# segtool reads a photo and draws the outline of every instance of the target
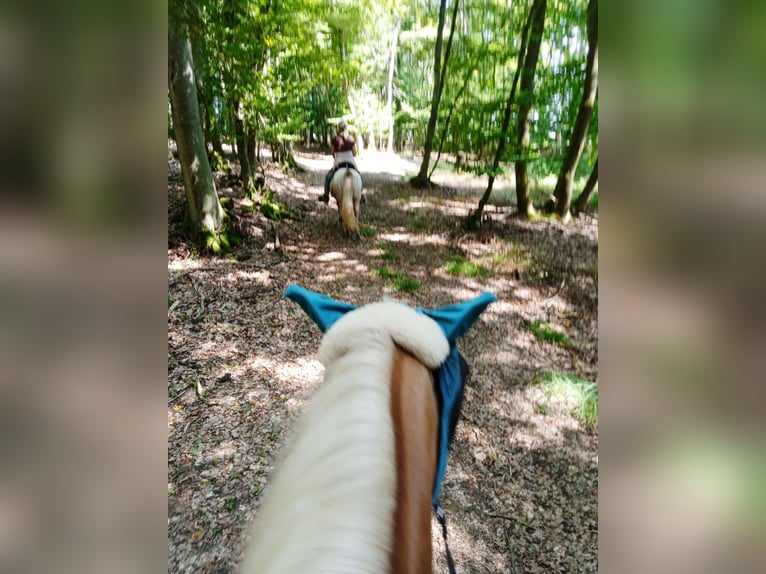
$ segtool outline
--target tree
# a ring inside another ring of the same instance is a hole
[[[428,185],[428,169],[438,113],[446,75],[446,71],[451,49],[457,17],[457,12],[460,0],[454,0],[451,28],[443,61],[442,63],[442,47],[446,8],[446,0],[441,0],[434,57],[434,83],[430,114],[423,151],[423,158],[418,175],[412,180],[412,184],[417,187],[422,187]]]
[[[168,78],[174,130],[187,200],[187,215],[196,232],[214,234],[221,230],[224,222],[224,212],[218,197],[208,159],[200,118],[191,43],[188,32],[189,28],[187,6],[179,0],[171,0],[169,7],[170,20],[168,32]]]
[[[496,175],[499,171],[500,163],[504,153],[510,123],[512,106],[515,98],[519,77],[526,54],[530,28],[535,12],[533,7],[530,11],[522,32],[516,70],[505,108],[499,140],[488,181],[488,186],[480,200],[477,209],[468,216],[467,227],[473,230],[479,226],[484,208],[491,194]],[[523,213],[530,215],[529,209],[532,203],[528,203]]]
[[[527,161],[524,156],[528,151],[530,143],[530,136],[529,115],[533,98],[535,73],[539,55],[547,5],[547,0],[535,0],[531,9],[532,21],[528,48],[521,74],[521,86],[520,103],[517,124],[517,143],[519,159],[515,162],[517,209],[519,213],[529,216],[534,215],[534,207],[531,201],[528,182]]]
[[[588,53],[583,93],[565,157],[558,178],[554,193],[555,201],[555,213],[564,222],[571,220],[570,207],[574,176],[584,145],[596,98],[598,83],[598,0],[590,0],[588,6],[587,31],[589,48]]]
[[[588,202],[595,187],[598,177],[598,158],[596,162],[583,190],[574,205],[576,210],[582,212],[586,211]]]
[[[401,22],[398,18],[395,24],[395,28],[392,37],[387,88],[387,104],[386,108],[388,117],[388,130],[387,153],[393,153],[394,131],[393,98],[393,79],[395,70],[396,56],[396,50]]]

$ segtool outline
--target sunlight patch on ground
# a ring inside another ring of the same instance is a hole
[[[391,233],[387,234],[381,234],[377,237],[382,241],[386,241],[396,243],[405,243],[410,246],[415,246],[434,245],[443,246],[448,244],[447,238],[442,235],[417,235],[409,233]]]
[[[449,295],[449,298],[454,301],[463,301],[477,297],[486,291],[491,291],[496,293],[503,292],[499,289],[487,288],[488,283],[485,279],[483,283],[475,283],[472,288],[461,279],[457,279],[446,274],[435,274],[436,277],[442,278],[446,278],[453,283],[454,287],[440,287],[439,290]],[[497,303],[495,302],[486,309],[491,310]],[[503,290],[507,287],[507,282],[504,283]]]
[[[227,274],[225,278],[228,283],[237,283],[241,281],[254,281],[260,284],[266,284],[270,276],[269,271],[235,271]]]
[[[321,380],[323,369],[318,360],[299,359],[289,362],[285,362],[260,356],[249,358],[246,362],[247,367],[259,373],[265,374],[280,381],[301,386],[307,384],[312,387]]]
[[[225,342],[224,336],[217,334],[214,340],[202,341],[198,343],[191,354],[193,359],[204,361],[212,357],[217,359],[236,358],[239,353],[236,344],[231,341],[227,342],[223,349],[221,344]]]
[[[339,252],[328,252],[317,257],[315,261],[324,262],[342,260],[346,258],[346,254]]]
[[[198,269],[203,266],[200,260],[189,258],[191,259],[177,259],[169,260],[167,268],[171,271],[185,271]]]
[[[360,172],[375,174],[388,174],[403,177],[410,173],[416,173],[420,165],[396,155],[372,150],[366,150],[355,158]],[[308,157],[302,154],[294,154],[296,161],[300,166],[313,171],[326,172],[331,168],[333,162],[331,155],[316,157]]]
[[[227,441],[220,444],[213,448],[208,458],[220,460],[225,460],[232,456],[236,455],[238,451],[236,447],[231,441]]]

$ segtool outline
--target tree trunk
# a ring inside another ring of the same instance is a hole
[[[387,152],[392,154],[394,145],[394,126],[393,103],[393,81],[395,69],[397,45],[401,21],[397,19],[394,32],[392,39],[387,88],[387,101],[388,129]]]
[[[598,179],[598,158],[583,190],[574,205],[575,209],[580,212],[586,211],[588,203]]]
[[[463,93],[469,82],[474,69],[478,62],[483,52],[480,52],[473,66],[468,68],[463,84],[454,99],[448,111],[446,119],[443,126],[436,159],[429,175],[429,180],[433,175],[433,173],[437,166],[442,152],[445,139],[453,113]],[[462,141],[457,144],[462,146]]]
[[[598,0],[589,0],[587,30],[589,46],[583,94],[563,164],[559,175],[554,193],[556,202],[555,213],[565,223],[571,219],[570,210],[574,176],[584,145],[595,102],[598,84]]]
[[[240,164],[240,178],[243,188],[247,189],[250,183],[251,175],[250,163],[248,157],[247,137],[246,136],[240,103],[238,100],[233,100],[235,132],[237,154]]]
[[[176,14],[169,23],[168,42],[168,83],[170,92],[173,121],[187,201],[187,212],[189,219],[197,232],[215,232],[222,227],[224,220],[224,213],[217,194],[207,155],[200,117],[191,47],[187,23],[183,20],[182,9],[176,11],[170,10],[170,14]]]
[[[247,134],[246,143],[247,156],[250,168],[251,173],[251,177],[254,175],[256,167],[256,136],[255,129],[250,129]]]
[[[443,63],[442,60],[442,48],[446,9],[446,0],[440,0],[440,6],[434,62],[434,85],[432,99],[431,111],[427,128],[424,145],[423,158],[418,175],[412,180],[412,184],[417,187],[425,187],[428,183],[428,170],[439,107],[445,79],[447,66],[454,34],[459,0],[455,0],[453,11],[451,28]]]
[[[535,13],[533,7],[530,11],[522,31],[521,40],[516,69],[507,101],[501,126],[501,132],[492,167],[488,180],[488,186],[481,198],[476,210],[468,216],[467,227],[471,229],[479,228],[484,208],[489,200],[504,152],[510,124],[512,105],[515,99],[518,82],[526,54],[529,37],[529,30]],[[530,213],[531,203],[527,203],[524,212],[528,217]]]
[[[547,4],[547,0],[535,0],[531,9],[533,15],[529,40],[529,45],[521,75],[521,83],[520,102],[517,125],[517,150],[521,158],[515,162],[515,168],[517,203],[518,213],[531,217],[535,212],[530,196],[527,171],[527,162],[523,156],[528,152],[530,136],[529,115],[533,98],[535,73],[538,60]]]

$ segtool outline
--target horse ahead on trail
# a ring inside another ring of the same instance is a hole
[[[333,175],[330,185],[330,192],[337,201],[339,212],[339,217],[343,224],[345,231],[352,234],[359,234],[359,229],[360,207],[362,187],[362,179],[359,172],[348,164],[342,164]]]
[[[389,300],[358,308],[291,284],[284,295],[299,304],[325,334],[317,355],[325,370],[325,379],[301,418],[282,463],[257,514],[253,535],[242,565],[242,574],[311,573],[355,574],[428,573],[432,572],[431,510],[433,505],[447,533],[437,500],[468,371],[466,363],[457,348],[457,340],[496,297],[488,292],[470,301],[429,311]]]

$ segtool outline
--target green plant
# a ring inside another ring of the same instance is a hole
[[[423,230],[427,228],[428,225],[426,220],[420,216],[417,216],[414,221],[414,225],[415,229],[419,230]]]
[[[410,292],[417,291],[420,287],[420,283],[415,279],[410,277],[402,276],[403,277],[398,277],[393,280],[392,285],[396,291]]]
[[[466,261],[461,255],[451,255],[448,262],[443,268],[449,274],[459,276],[487,278],[490,274],[489,270],[483,265]]]
[[[394,252],[384,243],[380,243],[376,246],[382,251],[381,257],[384,261],[393,262],[398,260],[398,255]]]
[[[369,238],[374,237],[376,233],[374,227],[371,225],[365,224],[361,226],[359,231],[361,236]]]
[[[384,279],[390,279],[392,287],[397,291],[410,292],[418,290],[420,287],[420,283],[416,279],[409,277],[401,271],[391,269],[386,266],[382,266],[377,272],[380,277]]]
[[[589,199],[588,202],[588,210],[593,211],[598,211],[598,193],[596,190]]]
[[[572,341],[563,333],[554,329],[554,327],[548,323],[530,322],[528,324],[529,329],[539,340],[552,342],[565,347],[569,347],[573,346]]]
[[[594,427],[598,419],[598,388],[595,382],[586,381],[567,374],[549,373],[542,377],[539,383],[549,399],[555,395],[572,406],[574,415],[589,429]]]
[[[241,244],[241,238],[230,222],[227,218],[222,230],[213,231],[209,230],[202,231],[202,243],[201,248],[210,251],[215,255],[219,255],[231,251],[233,247]]]
[[[274,199],[275,191],[270,188],[266,188],[263,193],[260,204],[260,212],[268,219],[276,221],[291,217],[289,209],[286,205]]]
[[[384,279],[392,279],[397,277],[401,275],[401,272],[396,271],[391,269],[386,266],[383,266],[377,270],[377,274]]]

